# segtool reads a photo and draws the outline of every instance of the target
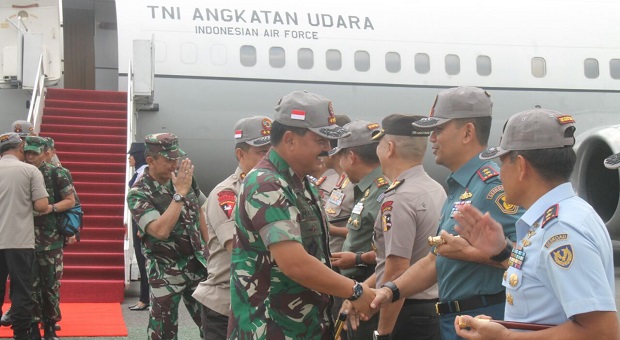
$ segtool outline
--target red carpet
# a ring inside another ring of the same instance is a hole
[[[68,302],[122,302],[124,295],[124,239],[123,212],[125,180],[126,140],[126,93],[120,92],[59,89],[49,88],[47,92],[40,136],[54,138],[58,155],[63,166],[70,170],[84,210],[84,224],[81,236],[82,242],[65,247],[64,274],[61,283],[61,300],[66,306]],[[90,317],[82,319],[94,319]]]
[[[61,309],[63,318],[60,324],[62,329],[56,333],[60,338],[67,337],[96,337],[127,336],[128,332],[119,303],[61,303]],[[9,338],[13,335],[12,330],[8,327],[0,327],[0,338]]]

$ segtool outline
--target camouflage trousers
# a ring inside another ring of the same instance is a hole
[[[148,259],[147,263],[150,291],[150,313],[147,331],[148,339],[153,340],[178,340],[178,310],[181,298],[193,320],[199,328],[200,338],[204,338],[201,320],[201,303],[192,297],[198,283],[207,278],[207,270],[194,258],[183,268],[179,268],[175,265],[163,264]]]
[[[33,318],[32,322],[36,322],[40,321],[47,322],[58,322],[62,318],[59,306],[59,298],[60,282],[63,272],[63,249],[60,248],[52,250],[35,252],[35,264],[33,268],[33,285],[32,292],[33,308],[32,312]]]

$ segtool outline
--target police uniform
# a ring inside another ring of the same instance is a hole
[[[564,323],[576,315],[597,311],[617,311],[615,304],[615,283],[612,244],[605,224],[590,205],[576,195],[570,183],[566,181],[547,192],[536,200],[516,223],[518,245],[512,250],[502,282],[506,289],[505,319],[520,322],[556,325]],[[491,148],[481,154],[481,158],[498,157],[512,150],[525,150],[570,147],[574,146],[574,121],[571,116],[548,110],[538,109],[521,112],[511,117],[506,125],[500,147]],[[533,138],[534,135],[545,135],[545,138]]]
[[[151,306],[147,333],[149,339],[177,339],[179,303],[182,297],[190,315],[196,324],[201,328],[200,311],[200,304],[191,296],[199,282],[207,276],[206,261],[203,251],[205,245],[200,233],[200,224],[199,220],[200,208],[207,200],[193,178],[191,188],[183,200],[183,205],[179,218],[166,240],[159,240],[146,232],[148,225],[160,217],[172,202],[175,191],[171,181],[161,184],[150,175],[147,167],[143,176],[134,185],[128,193],[127,201],[134,220],[138,221],[141,233],[145,256],[147,260],[147,270],[151,292]],[[177,136],[167,133],[147,135],[145,139],[146,146],[153,151],[159,152],[161,156],[172,159],[179,158],[182,152],[178,147]]]
[[[325,211],[329,222],[335,226],[340,227],[346,227],[347,223],[347,217],[350,217],[354,201],[354,186],[344,171],[340,176],[334,170],[334,174],[329,176],[325,181],[326,182],[332,178],[336,179],[328,196],[325,197],[324,202]],[[345,241],[345,237],[337,236],[330,236],[330,242],[329,246],[331,252],[338,252],[343,250],[343,245]],[[321,184],[318,188],[321,189]]]

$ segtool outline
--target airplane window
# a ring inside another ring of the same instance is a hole
[[[546,73],[546,62],[544,58],[538,57],[533,57],[531,61],[531,71],[533,76],[539,78],[545,77]]]
[[[481,55],[476,58],[477,73],[482,76],[487,76],[491,74],[492,70],[492,65],[490,57],[489,57],[485,55]]]
[[[592,79],[598,78],[599,74],[599,65],[597,59],[592,58],[588,58],[584,60],[584,73],[587,78]]]
[[[307,48],[302,48],[298,50],[298,64],[300,68],[305,69],[309,69],[313,68],[314,61],[313,58],[313,52],[311,49]]]
[[[276,68],[280,68],[284,67],[285,63],[285,52],[283,48],[279,47],[271,47],[269,53],[269,62],[272,67]]]
[[[423,53],[420,53],[416,54],[414,59],[415,67],[416,72],[420,74],[427,74],[430,70],[430,59],[428,55],[428,54]]]
[[[388,72],[395,73],[399,72],[401,69],[401,59],[399,54],[395,52],[388,52],[385,57],[386,69]]]
[[[253,46],[247,45],[243,45],[240,49],[240,61],[243,66],[250,67],[255,66],[257,61],[256,50],[257,49]]]
[[[457,55],[451,54],[445,56],[445,69],[447,74],[452,75],[456,75],[460,73],[460,59]]]
[[[610,62],[610,76],[614,79],[620,79],[620,59],[611,59]]]
[[[332,71],[339,70],[342,66],[342,60],[340,51],[332,49],[326,51],[326,65],[329,70],[334,70]]]
[[[214,65],[225,65],[227,61],[226,48],[226,46],[221,44],[214,44],[211,48],[211,60]]]
[[[355,52],[354,58],[354,62],[355,68],[357,71],[364,72],[369,70],[370,66],[370,57],[369,53],[365,51],[360,50]]]
[[[181,61],[186,64],[193,64],[196,62],[197,58],[197,47],[195,44],[191,43],[183,43],[181,46],[180,51],[181,57]]]

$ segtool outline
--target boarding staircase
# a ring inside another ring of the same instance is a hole
[[[124,222],[124,200],[126,181],[127,113],[127,94],[123,92],[76,90],[49,88],[45,97],[43,113],[40,128],[40,136],[53,137],[59,159],[64,167],[70,170],[84,211],[84,223],[80,242],[66,247],[64,253],[64,273],[61,282],[61,302],[123,302],[125,279],[124,246],[125,231]]]

